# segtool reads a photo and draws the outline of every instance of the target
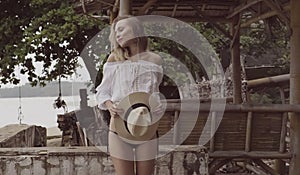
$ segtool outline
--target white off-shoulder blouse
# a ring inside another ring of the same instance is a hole
[[[99,108],[105,110],[107,109],[105,104],[104,104],[107,100],[111,100],[113,103],[117,103],[123,98],[131,93],[136,92],[146,92],[152,94],[159,91],[159,84],[161,83],[163,76],[163,71],[162,66],[148,61],[142,60],[135,61],[125,60],[127,61],[109,62],[105,62],[103,69],[103,78],[101,83],[96,89],[97,93],[96,94],[97,103]]]

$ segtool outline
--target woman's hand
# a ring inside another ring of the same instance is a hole
[[[109,110],[111,117],[115,117],[119,116],[119,114],[123,112],[121,109],[117,108],[117,106],[113,103],[110,101],[108,101],[104,104],[106,104],[108,110]]]
[[[167,106],[163,105],[160,103],[158,106],[153,109],[151,113],[152,113],[152,114],[155,118],[159,119],[164,115],[166,107]]]

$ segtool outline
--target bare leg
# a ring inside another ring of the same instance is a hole
[[[112,161],[113,162],[116,173],[116,175],[134,175],[134,156],[133,149],[129,144],[125,143],[115,134],[111,132],[109,132],[109,149]]]
[[[157,153],[157,140],[152,140],[148,142],[147,142],[136,147],[135,154],[136,152],[136,161],[137,159],[136,165],[136,169],[137,175],[151,175],[154,173],[155,167],[155,160]]]
[[[152,175],[154,174],[155,166],[155,161],[153,158],[152,160],[144,161],[140,161],[136,162],[136,171],[137,171],[136,175]]]
[[[113,162],[116,174],[117,175],[134,175],[134,162],[132,161],[124,160],[113,157],[111,157],[112,161]]]

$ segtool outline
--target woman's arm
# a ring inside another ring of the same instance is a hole
[[[97,93],[96,94],[96,98],[100,109],[105,110],[109,108],[110,106],[107,105],[106,102],[111,100],[112,94],[111,90],[112,88],[112,81],[111,81],[114,75],[114,66],[105,64],[103,68],[103,78],[101,83],[96,89]],[[107,60],[107,62],[113,62],[115,61],[114,56],[114,54],[110,54]]]

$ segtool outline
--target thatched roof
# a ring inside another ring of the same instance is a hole
[[[179,19],[179,20],[192,22],[197,21],[220,22],[228,22],[234,16],[239,13],[242,14],[243,20],[241,26],[246,26],[256,21],[269,18],[277,15],[281,22],[285,23],[289,23],[289,0],[213,0],[132,0],[131,6],[133,15],[158,15],[167,16]],[[79,13],[85,13],[99,15],[110,15],[107,13],[114,11],[114,12],[118,11],[120,0],[72,0],[76,5],[75,10]]]

